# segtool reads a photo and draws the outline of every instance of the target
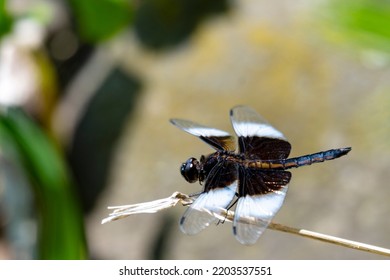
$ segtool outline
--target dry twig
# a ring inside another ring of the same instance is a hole
[[[102,220],[102,224],[127,217],[134,214],[149,213],[155,213],[164,209],[170,208],[180,203],[184,206],[189,206],[193,201],[193,199],[187,195],[179,192],[175,192],[170,197],[148,202],[130,205],[108,207],[108,209],[114,209],[114,211],[106,218]],[[268,227],[269,229],[281,231],[309,238],[349,248],[385,256],[390,257],[390,249],[380,247],[331,236],[303,229],[299,229],[271,222]],[[234,216],[234,212],[226,210],[223,214],[223,216],[215,214],[214,215],[221,220],[226,221],[233,221]]]

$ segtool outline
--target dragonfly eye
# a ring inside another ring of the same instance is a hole
[[[182,175],[185,179],[187,181],[190,183],[193,183],[199,180],[199,164],[198,160],[194,158],[191,158],[181,165],[180,171]]]

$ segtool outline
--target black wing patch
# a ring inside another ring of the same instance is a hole
[[[255,136],[251,137],[244,137],[240,136],[238,140],[239,151],[245,154],[247,158],[252,159],[272,160],[281,159],[285,159],[289,156],[291,149],[291,144],[285,140],[266,137],[259,137]]]
[[[257,114],[257,112],[250,108],[245,106],[237,106],[232,109],[230,113],[232,124],[235,131],[238,136],[238,140],[239,152],[245,154],[247,158],[268,160],[275,159],[283,159],[287,158],[291,150],[291,146],[282,133],[274,128],[265,120]]]
[[[262,195],[266,194],[270,192],[277,191],[283,186],[287,186],[291,179],[291,173],[287,171],[279,170],[262,170],[251,168],[240,167],[239,169],[238,196],[241,197],[248,195],[254,196],[255,195]]]

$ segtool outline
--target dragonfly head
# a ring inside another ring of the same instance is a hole
[[[191,157],[185,162],[181,165],[180,172],[187,182],[192,183],[193,183],[199,180],[200,176],[200,166],[199,161],[195,158]]]

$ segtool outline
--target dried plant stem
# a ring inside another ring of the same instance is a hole
[[[275,223],[271,223],[268,227],[269,229],[281,231],[301,236],[333,244],[371,253],[385,256],[390,257],[390,250],[388,249],[363,243],[358,242],[345,239],[307,230],[303,229],[299,229],[279,224]]]
[[[190,205],[193,201],[193,199],[187,195],[179,192],[175,192],[170,197],[148,202],[130,205],[109,207],[109,209],[114,209],[114,211],[106,218],[102,220],[102,224],[123,218],[124,218],[130,215],[144,213],[153,213],[175,206],[178,202],[185,206]],[[390,257],[390,249],[380,247],[358,242],[340,238],[315,232],[303,229],[299,229],[271,222],[268,227],[269,229],[276,230],[293,234],[341,246],[384,256]],[[228,221],[232,222],[234,218],[234,212],[227,210],[220,214],[209,213],[223,221]]]

